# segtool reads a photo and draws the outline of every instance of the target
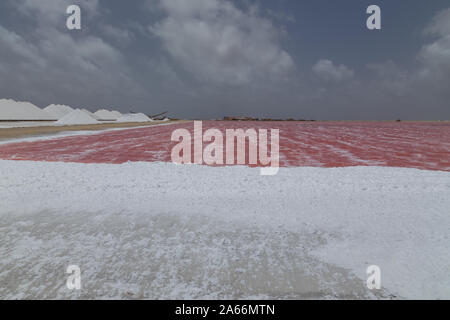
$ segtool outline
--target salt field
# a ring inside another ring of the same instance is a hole
[[[450,191],[450,126],[439,123],[246,123],[245,127],[280,128],[280,172],[272,177],[261,177],[256,168],[241,166],[213,167],[202,165],[178,165],[170,163],[171,132],[178,128],[192,129],[192,122],[143,128],[114,130],[95,133],[24,139],[20,142],[2,142],[0,149],[0,166],[4,169],[0,187],[3,204],[0,210],[0,230],[1,296],[13,299],[32,298],[233,299],[388,299],[396,298],[441,299],[449,296],[448,255]],[[81,293],[67,291],[63,282],[65,261],[74,261],[83,268],[85,288]],[[366,289],[365,270],[371,264],[380,265],[383,271],[383,289],[374,292]],[[204,129],[242,127],[242,122],[203,122]]]
[[[245,122],[203,121],[203,129],[217,128],[224,133],[227,128],[259,128],[263,129],[278,128],[280,132],[280,165],[284,167],[306,166],[311,167],[381,166],[414,168],[432,170],[450,171],[450,123],[428,122],[395,123],[391,122]],[[171,149],[176,143],[170,140],[172,132],[177,129],[186,129],[193,132],[193,121],[165,126],[156,126],[98,133],[90,135],[50,139],[51,137],[27,143],[13,143],[0,145],[0,159],[62,161],[92,163],[122,163],[130,161],[136,162],[143,161],[149,162],[162,161],[167,162],[171,161]]]
[[[12,299],[34,298],[51,299],[58,298],[179,299],[380,299],[399,298],[427,299],[448,298],[450,285],[448,274],[450,259],[448,248],[449,235],[450,173],[402,168],[364,167],[342,168],[282,168],[275,177],[260,177],[257,169],[245,167],[214,167],[165,163],[132,162],[121,164],[90,164],[55,162],[2,161],[0,228],[2,240],[0,246],[0,296]],[[83,291],[68,291],[65,285],[65,268],[67,264],[79,264],[83,275]],[[380,265],[383,278],[383,290],[371,291],[366,288],[366,268],[372,264]]]

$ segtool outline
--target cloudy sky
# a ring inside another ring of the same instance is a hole
[[[351,120],[383,120],[393,119],[442,120],[450,118],[450,1],[399,0],[395,1],[335,0],[138,0],[134,1],[114,0],[2,0],[0,4],[0,98],[30,101],[41,107],[56,103],[95,110],[103,107],[154,114],[168,110],[172,117],[197,118],[221,118],[227,115],[243,115],[263,117]],[[366,8],[371,4],[380,5],[382,15],[382,30],[368,30],[366,26]],[[67,30],[66,25],[66,7],[77,3],[81,8],[81,30]]]

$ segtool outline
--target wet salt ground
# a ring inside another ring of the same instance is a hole
[[[271,230],[214,221],[208,218],[165,213],[156,215],[150,214],[108,214],[104,212],[74,212],[63,214],[59,212],[43,211],[36,214],[21,216],[18,222],[15,216],[3,216],[0,220],[3,242],[0,249],[2,271],[0,275],[0,297],[10,299],[58,299],[65,298],[96,299],[100,298],[135,299],[318,299],[330,298],[349,299],[389,298],[394,297],[384,289],[372,292],[364,287],[364,282],[347,270],[324,262],[312,256],[309,252],[324,242],[319,233],[287,233],[275,227]],[[74,262],[82,269],[82,291],[67,290],[65,269]]]
[[[0,298],[123,298],[168,298],[187,299],[210,298],[384,298],[445,299],[450,296],[449,255],[450,172],[397,168],[367,167],[337,168],[286,168],[273,177],[259,176],[259,169],[240,166],[211,168],[207,166],[189,165],[183,166],[170,163],[131,162],[122,164],[94,164],[0,160],[1,175],[0,184]],[[371,291],[366,288],[366,268],[374,263],[382,269],[382,291]],[[73,264],[80,266],[82,278],[82,291],[71,291],[66,288],[66,267]]]
[[[403,122],[399,123],[385,122],[243,122],[203,121],[203,131],[212,128],[218,128],[225,134],[226,129],[247,128],[280,130],[280,166],[285,167],[307,166],[318,167],[375,166],[405,167],[432,170],[450,171],[450,123],[428,122]],[[173,130],[184,127],[193,133],[193,122],[188,123],[104,132],[99,134],[81,135],[37,141],[12,143],[0,145],[0,159],[11,160],[25,160],[91,163],[123,163],[129,161],[144,161],[148,162],[161,161],[167,162],[171,160],[170,156],[172,147],[177,143],[169,141]]]

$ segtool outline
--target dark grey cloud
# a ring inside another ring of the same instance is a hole
[[[261,117],[286,117],[328,119],[450,119],[450,22],[450,8],[441,1],[433,2],[433,8],[422,10],[420,1],[381,2],[384,27],[381,32],[365,30],[364,3],[353,1],[339,3],[323,0],[315,2],[290,1],[174,0],[107,1],[99,0],[11,0],[0,3],[0,98],[11,98],[30,101],[42,107],[54,102],[93,109],[105,107],[154,113],[169,110],[172,116],[184,117],[219,118],[225,115],[247,115]],[[69,31],[65,26],[66,6],[77,3],[82,7],[82,31]],[[415,15],[415,21],[403,20],[402,11]],[[392,12],[399,14],[398,22]],[[379,52],[373,50],[375,43]]]
[[[71,1],[56,1],[52,0],[40,1],[23,0],[14,2],[14,6],[23,22],[33,21],[36,25],[32,31],[19,33],[0,25],[0,43],[2,90],[2,95],[18,99],[26,99],[39,104],[54,102],[69,103],[79,106],[108,103],[109,99],[102,98],[115,94],[120,87],[123,91],[123,95],[129,98],[134,94],[141,94],[146,91],[134,80],[131,72],[127,67],[126,58],[122,52],[99,36],[90,33],[80,34],[68,31],[65,27],[65,10]],[[83,9],[83,20],[88,21],[94,20],[98,12],[98,1],[81,1]]]

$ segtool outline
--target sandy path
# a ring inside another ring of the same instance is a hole
[[[0,140],[4,140],[8,139],[19,138],[30,136],[34,136],[52,134],[60,132],[71,131],[93,131],[109,129],[116,128],[128,128],[147,126],[152,126],[157,124],[166,123],[176,123],[181,121],[156,121],[145,123],[141,122],[125,123],[104,123],[88,125],[78,125],[56,126],[23,127],[5,128],[0,128]]]

